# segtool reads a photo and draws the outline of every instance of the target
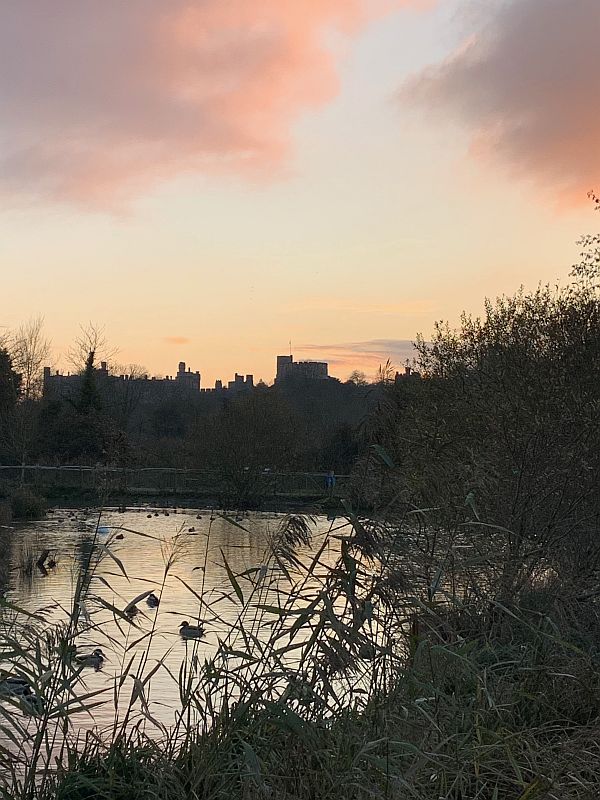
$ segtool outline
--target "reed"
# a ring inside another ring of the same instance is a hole
[[[192,640],[178,676],[180,702],[174,726],[167,729],[152,713],[152,677],[167,664],[149,659],[154,627],[142,634],[120,605],[108,603],[100,591],[99,566],[106,558],[128,576],[112,534],[105,543],[96,537],[80,574],[67,622],[51,626],[45,608],[31,615],[4,602],[1,617],[2,669],[27,679],[40,704],[6,696],[0,707],[2,797],[23,800],[110,798],[299,798],[362,800],[369,798],[570,800],[595,796],[600,764],[600,706],[599,615],[596,595],[576,597],[560,583],[560,564],[523,578],[508,603],[504,589],[507,532],[482,525],[477,519],[450,529],[440,526],[431,511],[406,509],[394,517],[359,517],[349,505],[322,541],[313,541],[311,519],[289,515],[273,533],[259,564],[237,575],[221,554],[227,583],[218,599],[179,580],[197,603],[197,621],[209,620],[223,632],[213,657],[200,659],[198,642]],[[112,691],[88,691],[71,650],[81,632],[104,635],[95,620],[97,609],[110,610],[123,635],[108,643],[121,665]],[[78,717],[117,701],[119,710],[111,730],[78,736]],[[186,550],[184,531],[163,545],[164,585]],[[243,521],[227,518],[232,526],[244,529]],[[222,609],[235,605],[234,619]],[[145,649],[133,647],[145,635]]]

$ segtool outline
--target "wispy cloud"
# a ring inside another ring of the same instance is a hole
[[[407,360],[411,361],[416,355],[413,343],[409,340],[387,339],[376,339],[360,342],[325,344],[305,344],[295,348],[298,360],[305,358],[326,361],[331,365],[332,371],[346,374],[355,369],[363,370],[368,374],[373,375],[380,364],[384,364],[389,359],[400,370]]]
[[[182,336],[168,336],[164,338],[164,342],[170,345],[184,345],[189,343],[192,341],[190,338]]]
[[[426,0],[140,0],[51,0],[21,0],[3,3],[0,31],[0,123],[2,127],[1,183],[6,197],[33,195],[95,207],[114,208],[157,182],[185,173],[227,171],[254,176],[277,172],[289,148],[291,125],[300,111],[323,104],[336,93],[338,84],[333,54],[325,45],[324,32],[333,28],[353,36],[370,20],[401,6],[427,6]]]
[[[600,38],[600,9],[597,0],[494,0],[479,11],[483,21],[465,45],[444,63],[428,68],[408,81],[399,93],[402,103],[413,102],[446,115],[450,113],[472,131],[472,153],[502,163],[516,178],[529,177],[564,203],[585,202],[588,189],[600,186],[600,148],[598,144],[600,125],[600,86],[597,55]]]

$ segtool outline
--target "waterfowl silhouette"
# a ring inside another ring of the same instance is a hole
[[[30,683],[25,679],[18,676],[7,673],[3,673],[0,680],[0,695],[18,696],[17,697],[25,696],[32,693]]]
[[[35,694],[29,682],[25,679],[19,676],[4,672],[0,674],[0,697],[13,698],[18,699],[21,708],[25,713],[32,714],[43,712],[44,702],[43,698]]]
[[[159,605],[160,601],[158,597],[153,593],[152,593],[146,598],[146,602],[149,607],[153,608],[157,608]]]
[[[89,666],[93,667],[97,670],[99,670],[105,661],[105,656],[100,648],[96,648],[92,653],[76,655],[75,659],[76,663],[82,666]]]
[[[22,709],[25,713],[34,715],[42,713],[44,709],[44,698],[34,693],[31,687],[27,687],[20,697],[20,704]]]
[[[179,630],[180,634],[183,638],[194,638],[199,639],[204,637],[205,633],[205,629],[204,625],[200,624],[196,626],[190,625],[187,621],[183,621],[180,626]]]

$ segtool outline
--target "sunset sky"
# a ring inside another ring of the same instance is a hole
[[[292,348],[296,357],[329,360],[332,374],[345,378],[354,367],[372,373],[388,356],[399,366],[415,333],[429,333],[436,318],[456,323],[462,310],[479,313],[483,298],[565,277],[578,254],[577,238],[600,227],[586,192],[600,188],[600,80],[596,55],[600,32],[599,0],[114,0],[0,0],[0,253],[2,269],[0,323],[6,329],[42,313],[58,367],[81,322],[95,321],[119,349],[118,361],[142,363],[151,374],[173,374],[180,358],[202,373],[204,386],[242,371],[272,381],[276,355]]]

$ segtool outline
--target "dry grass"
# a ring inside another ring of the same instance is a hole
[[[150,798],[363,800],[367,798],[565,800],[595,797],[600,761],[598,734],[600,727],[600,620],[595,596],[578,603],[561,598],[561,585],[538,578],[516,588],[510,606],[496,600],[504,575],[502,534],[475,525],[451,532],[437,529],[422,512],[386,522],[360,519],[349,508],[322,545],[307,556],[311,521],[291,516],[284,521],[255,570],[236,576],[222,556],[229,583],[227,594],[239,609],[233,624],[197,591],[198,619],[211,615],[225,631],[214,658],[203,662],[191,653],[178,677],[181,703],[174,729],[165,730],[151,717],[150,677],[166,665],[149,663],[150,632],[145,656],[127,657],[114,690],[122,697],[120,717],[107,741],[91,736],[75,742],[78,714],[113,701],[112,692],[86,692],[69,653],[83,626],[94,626],[94,604],[110,606],[93,591],[100,559],[117,557],[112,542],[93,547],[79,581],[69,622],[60,628],[48,626],[43,609],[31,618],[5,607],[1,627],[3,665],[27,678],[44,703],[30,718],[36,723],[25,732],[22,704],[13,698],[0,706],[3,739],[13,743],[0,754],[3,796],[17,799]],[[181,552],[178,540],[165,550],[165,581]],[[129,626],[124,609],[109,606],[118,623]],[[324,556],[330,544],[340,555],[333,567]],[[144,735],[142,722],[155,730],[152,737]],[[85,619],[80,609],[93,609]]]

